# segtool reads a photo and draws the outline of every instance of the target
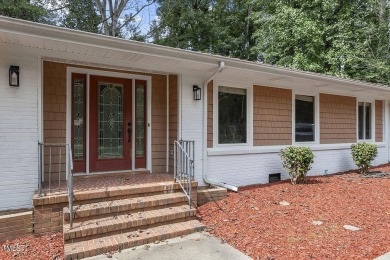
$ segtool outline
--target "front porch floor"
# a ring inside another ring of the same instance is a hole
[[[148,184],[173,182],[174,180],[173,174],[167,173],[158,174],[152,173],[109,173],[105,174],[99,174],[83,175],[79,176],[75,175],[73,178],[73,189],[75,192],[80,191],[85,191],[94,190],[117,187],[123,186]],[[42,185],[42,196],[48,196],[53,195],[62,194],[67,192],[67,182],[65,181],[57,182],[59,181],[52,181],[49,188],[49,182],[44,182]]]

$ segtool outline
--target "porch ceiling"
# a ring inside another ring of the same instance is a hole
[[[380,96],[384,98],[390,98],[390,87],[353,80],[345,79],[318,74],[251,62],[225,57],[138,42],[62,28],[29,22],[0,16],[0,50],[5,50],[10,52],[30,54],[65,62],[76,62],[80,64],[106,66],[106,67],[164,74],[184,74],[195,75],[206,80],[218,67],[219,61],[224,61],[226,69],[223,73],[219,74],[219,78],[226,80],[249,82],[256,84],[288,88],[298,88],[302,87],[343,94],[352,92],[358,95],[367,95]]]

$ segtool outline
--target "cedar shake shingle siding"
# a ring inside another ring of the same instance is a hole
[[[383,142],[383,101],[381,100],[376,100],[375,103],[375,141],[378,142]]]
[[[44,143],[58,144],[62,144],[66,143],[66,64],[48,62],[44,62],[43,69],[43,119]],[[51,176],[52,180],[58,180],[59,160],[60,162],[59,153],[59,149],[55,147],[56,148],[52,148],[52,172]],[[47,146],[44,151],[44,162],[45,180],[48,180],[48,177],[50,169],[49,163],[50,159],[49,154],[50,154],[50,150]],[[65,163],[62,157],[61,164],[61,179],[65,179]],[[64,152],[62,149],[62,153],[64,156]]]
[[[159,173],[166,172],[166,156],[167,144],[166,146],[167,138],[167,113],[166,115],[167,107],[167,76],[161,75],[152,75],[152,95],[151,99],[152,105],[151,111],[152,115],[152,134],[152,171],[155,173]]]
[[[44,143],[66,143],[66,66],[65,64],[49,62],[44,62],[43,92],[43,109],[44,131]]]
[[[283,145],[292,145],[292,91],[287,89],[282,89],[270,87],[258,86],[254,86],[253,91],[253,142],[254,146]]]
[[[152,106],[151,110],[152,116],[151,122],[152,130],[152,170],[156,173],[166,172],[166,146],[167,128],[166,130],[167,117],[166,113],[167,109],[167,81],[165,75],[161,75],[115,70],[105,69],[52,62],[48,61],[44,61],[43,72],[43,107],[44,143],[66,143],[66,70],[68,66],[75,67],[124,73],[152,76]],[[53,164],[54,170],[59,168]],[[66,177],[64,170],[62,178]],[[45,163],[49,160],[46,155]]]
[[[178,84],[178,76],[176,75],[169,75],[169,146],[170,151],[173,151],[174,147],[174,141],[179,139],[178,138]],[[169,172],[173,173],[174,159],[170,152],[169,168]]]
[[[357,138],[356,121],[356,97],[351,97],[336,95],[324,94],[320,94],[320,140],[321,144],[350,143],[355,143]]]
[[[208,108],[207,113],[207,146],[208,148],[212,148],[213,146],[213,81],[212,81],[208,83],[207,90],[208,92],[207,95]]]

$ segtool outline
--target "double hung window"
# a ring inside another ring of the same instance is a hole
[[[295,98],[295,142],[315,142],[315,123],[316,125],[315,118],[315,96],[296,95]]]
[[[358,105],[358,139],[361,140],[371,140],[372,138],[372,104],[368,102],[359,102]]]
[[[218,144],[242,144],[247,143],[247,89],[219,86],[218,89]]]

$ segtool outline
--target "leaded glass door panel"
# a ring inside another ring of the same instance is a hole
[[[138,169],[142,168],[146,168],[146,109],[146,81],[142,80],[136,80],[135,83],[135,167]]]
[[[92,76],[90,87],[90,172],[96,172],[126,170],[131,170],[131,139],[132,135],[131,110],[131,80],[105,77]]]
[[[73,73],[72,76],[72,129],[71,127],[72,135],[72,148],[74,164],[74,172],[76,173],[85,172],[86,168],[86,140],[85,136],[86,132],[86,92],[86,74],[77,74]]]

